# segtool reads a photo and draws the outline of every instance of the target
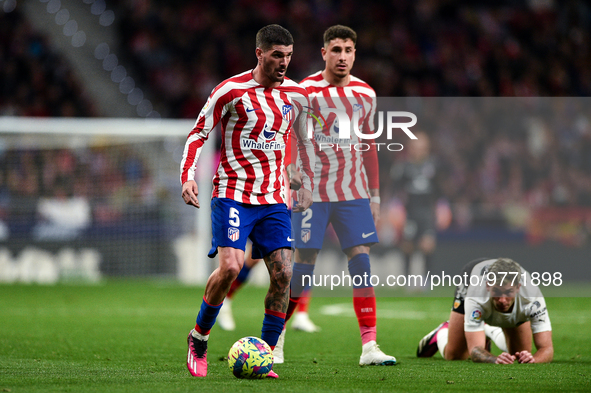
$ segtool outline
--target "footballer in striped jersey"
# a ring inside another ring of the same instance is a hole
[[[254,69],[232,77],[219,84],[212,92],[187,139],[181,164],[182,196],[186,204],[199,208],[197,184],[194,180],[195,170],[202,146],[216,125],[221,122],[222,141],[220,162],[213,180],[212,206],[212,246],[209,257],[219,254],[219,266],[209,277],[195,326],[188,337],[187,366],[192,376],[207,376],[207,340],[228,290],[242,268],[246,243],[249,237],[253,243],[252,258],[263,258],[269,270],[271,285],[265,300],[265,310],[261,338],[274,349],[285,322],[291,273],[291,218],[286,205],[286,196],[282,189],[286,145],[292,131],[296,132],[298,153],[302,164],[302,186],[298,192],[298,202],[293,211],[305,211],[312,203],[314,147],[306,132],[306,112],[302,109],[309,105],[306,90],[284,76],[293,52],[293,39],[289,31],[278,25],[268,25],[259,30],[256,37],[256,55],[258,63]],[[278,378],[272,370],[268,376]]]
[[[356,32],[350,28],[339,24],[327,29],[324,34],[324,46],[320,49],[325,63],[325,69],[309,76],[300,83],[308,92],[310,100],[310,112],[323,121],[316,122],[314,128],[317,155],[314,170],[314,205],[309,210],[292,214],[296,250],[291,293],[287,319],[291,316],[301,294],[306,289],[302,278],[312,276],[318,253],[322,247],[326,228],[331,223],[338,237],[343,252],[347,255],[350,277],[371,276],[369,254],[370,246],[378,242],[376,223],[379,218],[379,182],[377,153],[374,143],[365,143],[368,148],[356,149],[364,140],[355,131],[351,139],[341,138],[339,119],[331,108],[346,112],[351,125],[366,134],[373,134],[376,97],[374,90],[366,83],[352,75],[351,71],[355,58]],[[365,280],[358,286],[353,278],[353,302],[360,329],[362,352],[359,365],[396,365],[396,358],[383,353],[376,343],[376,300],[373,286]]]

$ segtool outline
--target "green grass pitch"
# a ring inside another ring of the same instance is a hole
[[[110,280],[95,286],[69,285],[46,286],[26,285],[0,285],[0,392],[41,392],[60,391],[83,392],[261,392],[337,392],[386,391],[390,392],[491,391],[591,391],[591,297],[570,298],[548,297],[547,301],[553,326],[555,353],[554,362],[546,365],[502,365],[475,364],[468,361],[446,362],[438,355],[431,359],[416,359],[415,352],[419,339],[448,316],[452,292],[445,298],[421,297],[400,297],[378,298],[378,341],[384,351],[397,357],[399,364],[392,367],[358,367],[361,344],[350,298],[313,298],[310,307],[311,317],[323,330],[313,335],[288,329],[285,348],[286,364],[274,366],[280,380],[238,380],[229,371],[225,357],[231,345],[239,338],[249,335],[260,336],[265,289],[246,286],[234,299],[234,312],[238,326],[236,332],[225,332],[216,327],[212,330],[208,354],[209,373],[206,379],[191,378],[186,368],[186,336],[193,325],[204,288],[188,287],[169,282],[134,280]]]

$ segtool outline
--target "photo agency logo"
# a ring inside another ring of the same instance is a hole
[[[373,143],[377,150],[384,149],[395,152],[403,150],[404,146],[400,143],[392,142],[394,130],[402,130],[411,140],[417,140],[416,135],[409,129],[417,124],[417,118],[414,113],[406,111],[378,111],[374,120],[377,124],[377,128],[371,133],[363,132],[361,128],[366,121],[366,115],[370,109],[358,103],[350,103],[349,112],[345,109],[335,108],[325,104],[314,107],[305,107],[305,112],[309,115],[307,126],[308,137],[314,137],[319,149],[368,151]],[[375,142],[383,134],[385,129],[387,142]],[[352,119],[348,115],[352,111]]]

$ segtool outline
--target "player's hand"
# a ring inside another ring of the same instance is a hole
[[[378,203],[371,202],[370,204],[370,208],[374,222],[377,228],[380,217],[380,204]]]
[[[494,362],[497,364],[513,364],[516,359],[516,357],[506,352],[503,352],[498,356],[496,361]]]
[[[199,202],[197,198],[198,192],[198,186],[194,180],[187,180],[182,186],[182,197],[184,201],[187,205],[191,205],[197,208],[200,208]]]
[[[312,204],[313,203],[312,198],[312,193],[304,188],[300,188],[298,192],[298,201],[297,203],[292,209],[293,212],[301,212],[309,208]]]
[[[296,191],[300,189],[302,185],[302,176],[301,172],[299,172],[294,164],[290,164],[286,167],[286,171],[288,178],[290,182],[290,188],[292,191]]]
[[[294,171],[290,177],[290,189],[296,191],[300,189],[302,185],[302,174],[298,171]]]
[[[525,350],[524,351],[518,352],[515,353],[515,357],[516,357],[519,363],[535,363],[535,359],[531,353]]]

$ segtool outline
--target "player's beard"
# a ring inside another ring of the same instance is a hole
[[[345,65],[345,67],[343,68],[337,66],[341,64],[339,63],[333,67],[333,74],[338,77],[340,78],[344,78],[347,77],[350,72],[350,68],[349,67]]]
[[[273,82],[277,82],[282,83],[284,79],[285,75],[286,67],[279,67],[273,68],[273,64],[267,63],[268,64],[263,64],[263,70],[269,79]],[[283,71],[283,75],[282,76],[278,76],[276,72]]]

